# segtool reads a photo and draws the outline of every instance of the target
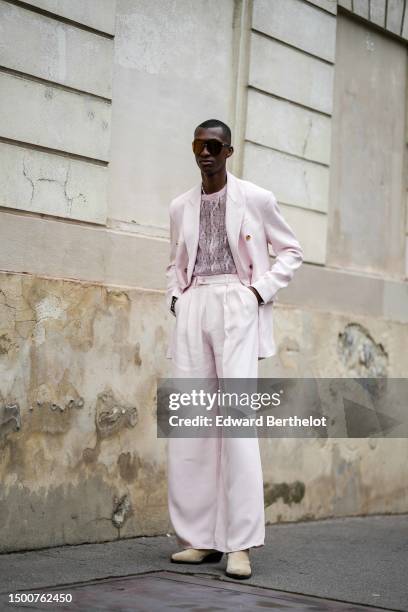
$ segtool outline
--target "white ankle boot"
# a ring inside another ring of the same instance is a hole
[[[196,549],[190,548],[171,554],[171,562],[176,563],[182,563],[199,564],[205,562],[217,562],[221,560],[223,553],[212,549]]]
[[[250,578],[252,573],[250,564],[249,555],[249,548],[248,550],[236,551],[228,553],[228,559],[226,571],[226,575],[233,578],[239,579],[243,579]]]

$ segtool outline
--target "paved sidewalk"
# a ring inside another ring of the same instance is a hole
[[[93,597],[98,589],[104,588],[108,598],[125,597],[128,584],[129,592],[142,593],[151,598],[150,584],[155,593],[156,603],[151,603],[150,610],[219,610],[238,609],[239,597],[250,597],[242,591],[256,595],[259,607],[277,610],[335,610],[339,609],[355,610],[359,604],[391,610],[408,611],[408,515],[338,519],[267,526],[266,546],[251,552],[253,577],[245,582],[228,579],[224,573],[226,562],[225,555],[221,563],[192,566],[171,564],[168,559],[171,552],[177,549],[174,537],[150,537],[122,540],[108,543],[71,546],[0,555],[0,610],[34,609],[57,610],[62,606],[56,603],[39,606],[8,606],[8,593],[56,586],[71,585],[99,581],[81,588]],[[205,592],[209,599],[216,590],[218,606],[214,607],[175,603],[186,593],[191,598],[198,587],[207,591],[197,590],[197,599]],[[298,607],[303,598],[289,597],[290,592],[356,604],[348,607],[330,607],[327,601]],[[145,610],[141,598],[134,597],[131,606],[108,604],[102,609],[121,610]],[[101,611],[101,605],[88,603],[86,608],[71,606],[63,609]],[[225,607],[221,595],[228,592],[228,602],[234,602],[234,608]],[[126,580],[106,582],[102,579],[126,576]],[[167,597],[157,586],[169,585]],[[190,584],[187,592],[185,585],[193,579],[194,587]],[[251,585],[264,588],[250,590]],[[157,604],[159,596],[164,600]]]

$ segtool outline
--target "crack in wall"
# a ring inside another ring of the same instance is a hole
[[[68,192],[69,190],[69,182],[71,179],[71,166],[70,162],[64,170],[65,176],[63,181],[56,179],[42,176],[35,179],[29,174],[25,159],[23,159],[23,175],[29,182],[32,190],[29,204],[32,206],[36,192],[35,187],[36,183],[43,182],[53,183],[59,186],[62,190],[63,197],[66,204],[66,212],[68,216],[72,215],[73,204],[77,201],[78,204],[85,205],[87,202],[87,198],[85,194],[79,191],[76,195],[70,196]]]
[[[8,303],[7,300],[6,294],[4,290],[0,288],[0,294],[4,296],[4,300],[6,300],[1,304],[15,311],[17,310],[17,308]]]
[[[313,122],[312,118],[309,118],[307,130],[304,141],[302,151],[302,156],[305,156],[306,150],[308,145],[308,141],[310,136],[313,123]]]
[[[25,163],[25,159],[23,159],[23,174],[26,179],[30,183],[32,191],[31,194],[30,200],[30,204],[31,206],[33,201],[35,189],[34,183],[30,176],[28,174],[27,167],[26,169]]]

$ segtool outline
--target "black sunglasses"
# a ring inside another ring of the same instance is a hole
[[[205,146],[210,155],[215,156],[219,155],[223,147],[230,147],[231,145],[227,143],[224,143],[216,139],[212,139],[206,140],[195,139],[192,144],[192,148],[195,155],[200,155]]]

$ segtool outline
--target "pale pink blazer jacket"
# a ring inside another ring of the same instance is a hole
[[[303,262],[303,251],[293,231],[283,217],[273,193],[249,181],[238,178],[227,170],[226,229],[231,250],[239,278],[243,284],[255,286],[265,303],[259,307],[259,359],[276,354],[276,348],[273,330],[273,302],[278,290],[288,285],[297,269]],[[170,261],[166,270],[167,286],[167,304],[170,309],[172,295],[179,297],[190,284],[198,247],[201,194],[201,181],[196,186],[174,199],[170,204]],[[275,259],[272,264],[268,249],[270,243]],[[171,358],[171,342],[166,356]]]

